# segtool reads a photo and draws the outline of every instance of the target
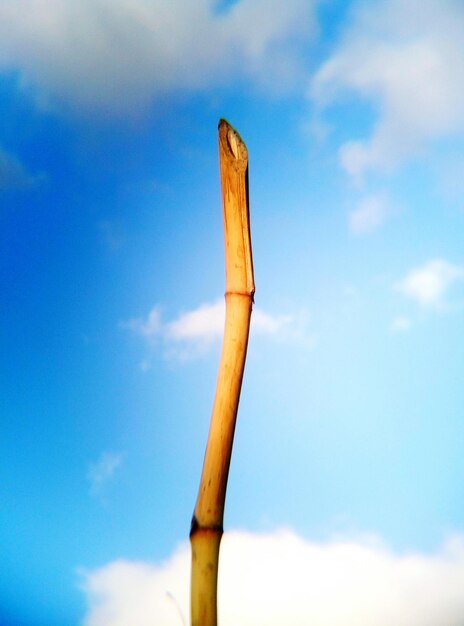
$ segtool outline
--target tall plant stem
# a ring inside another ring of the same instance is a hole
[[[225,241],[226,289],[226,314],[224,335],[215,396],[200,485],[192,522],[190,537],[192,553],[191,586],[191,626],[217,626],[217,583],[220,541],[223,533],[223,518],[227,484],[238,406],[245,363],[254,291],[254,282],[249,219],[248,190],[248,155],[246,147],[239,135],[224,119],[219,122],[219,149]]]

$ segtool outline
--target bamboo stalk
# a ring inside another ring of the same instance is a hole
[[[218,129],[225,244],[226,288],[226,317],[221,359],[201,479],[190,534],[192,557],[191,582],[191,626],[217,626],[217,581],[220,543],[223,532],[223,517],[228,475],[241,387],[245,363],[254,291],[254,281],[249,219],[248,190],[248,153],[244,143],[236,131],[224,120],[220,120]]]

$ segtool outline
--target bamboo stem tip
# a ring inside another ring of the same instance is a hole
[[[235,158],[235,159],[239,158],[238,152],[238,148],[236,134],[233,130],[229,129],[227,133],[227,140],[230,148]]]
[[[229,157],[238,162],[247,163],[248,156],[248,152],[245,144],[238,133],[227,120],[221,118],[218,125],[219,131],[219,139],[222,143],[226,153]]]

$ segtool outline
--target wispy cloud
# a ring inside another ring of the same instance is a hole
[[[350,92],[373,104],[379,116],[370,137],[363,140],[353,139],[340,147],[340,160],[344,169],[355,177],[359,177],[369,170],[394,168],[405,159],[423,149],[429,141],[455,133],[464,131],[464,56],[464,4],[451,0],[444,0],[438,3],[433,0],[380,0],[368,3],[359,1],[340,41],[329,58],[322,65],[312,81],[311,96],[322,108]]]
[[[104,487],[111,479],[116,471],[120,466],[123,460],[124,455],[123,453],[103,452],[102,453],[96,462],[89,464],[87,474],[87,478],[90,484],[90,490],[93,495],[100,495]]]
[[[464,266],[454,265],[443,259],[436,259],[428,262],[423,266],[413,269],[406,274],[406,276],[395,285],[396,290],[414,301],[422,307],[431,308],[442,308],[448,304],[446,298],[452,286],[458,282],[464,280]]]
[[[362,198],[357,207],[350,212],[348,216],[348,220],[349,230],[356,235],[364,235],[372,232],[382,227],[385,222],[392,213],[392,209],[385,197],[378,195],[373,195]]]
[[[203,353],[213,344],[219,341],[224,334],[225,312],[225,304],[223,299],[210,303],[205,303],[194,309],[181,314],[174,319],[166,322],[162,321],[160,308],[156,306],[151,310],[145,318],[134,318],[122,323],[121,326],[145,338],[153,344],[160,340],[170,353],[184,358],[197,356]],[[295,316],[288,314],[273,315],[254,307],[251,321],[251,333],[255,335],[264,335],[276,337],[288,332],[299,333],[301,329]]]
[[[49,0],[45,11],[43,3],[26,0],[0,3],[0,68],[19,71],[26,85],[33,88],[42,102],[64,102],[76,112],[100,110],[106,114],[128,115],[143,112],[159,99],[180,91],[197,91],[214,85],[227,85],[237,79],[279,90],[295,84],[302,71],[298,42],[304,41],[315,29],[314,2],[306,0],[242,0],[218,11],[214,0],[182,1],[146,0],[96,0],[76,4],[73,0]]]
[[[257,334],[278,335],[290,329],[298,331],[295,327],[297,321],[296,316],[288,314],[280,315],[271,315],[258,308],[256,308],[253,313],[251,325],[251,331]]]
[[[408,331],[411,327],[411,322],[410,318],[403,316],[398,316],[394,318],[391,324],[390,329],[393,333],[400,333]]]
[[[136,334],[143,336],[149,339],[154,339],[164,333],[164,328],[161,322],[161,313],[159,307],[154,307],[149,313],[146,318],[133,318],[121,323],[121,327],[130,330]]]
[[[102,220],[97,223],[97,227],[100,233],[103,242],[107,248],[113,252],[117,251],[122,247],[124,239],[122,232],[121,226],[113,220],[106,219],[108,220]]]
[[[220,300],[212,304],[204,304],[196,309],[182,314],[176,319],[166,324],[165,329],[165,334],[167,338],[173,341],[199,341],[208,343],[221,337],[224,331],[225,308],[223,300]]]
[[[224,626],[265,624],[271,626],[314,624],[321,626],[387,626],[392,624],[456,626],[461,623],[464,615],[464,537],[453,537],[435,554],[408,553],[398,555],[373,537],[364,541],[339,540],[326,543],[314,543],[287,531],[268,534],[254,534],[243,532],[225,533],[221,549],[221,574],[219,580],[219,599],[221,622]],[[93,571],[82,572],[84,590],[89,605],[83,626],[150,626],[154,624],[179,626],[179,613],[169,597],[174,597],[183,614],[188,616],[188,597],[190,554],[189,546],[184,544],[165,562],[157,564],[119,560]]]
[[[22,189],[28,187],[38,180],[29,174],[17,157],[6,151],[0,147],[0,190]]]

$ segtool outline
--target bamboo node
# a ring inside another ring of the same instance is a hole
[[[201,533],[206,534],[210,533],[217,534],[223,534],[224,530],[222,524],[201,525],[195,515],[194,515],[191,522],[190,537],[191,538],[196,534]]]
[[[255,291],[254,289],[250,289],[250,290],[243,291],[239,290],[227,290],[225,293],[225,298],[229,297],[227,296],[235,295],[244,297],[249,298],[254,302],[254,295]]]

